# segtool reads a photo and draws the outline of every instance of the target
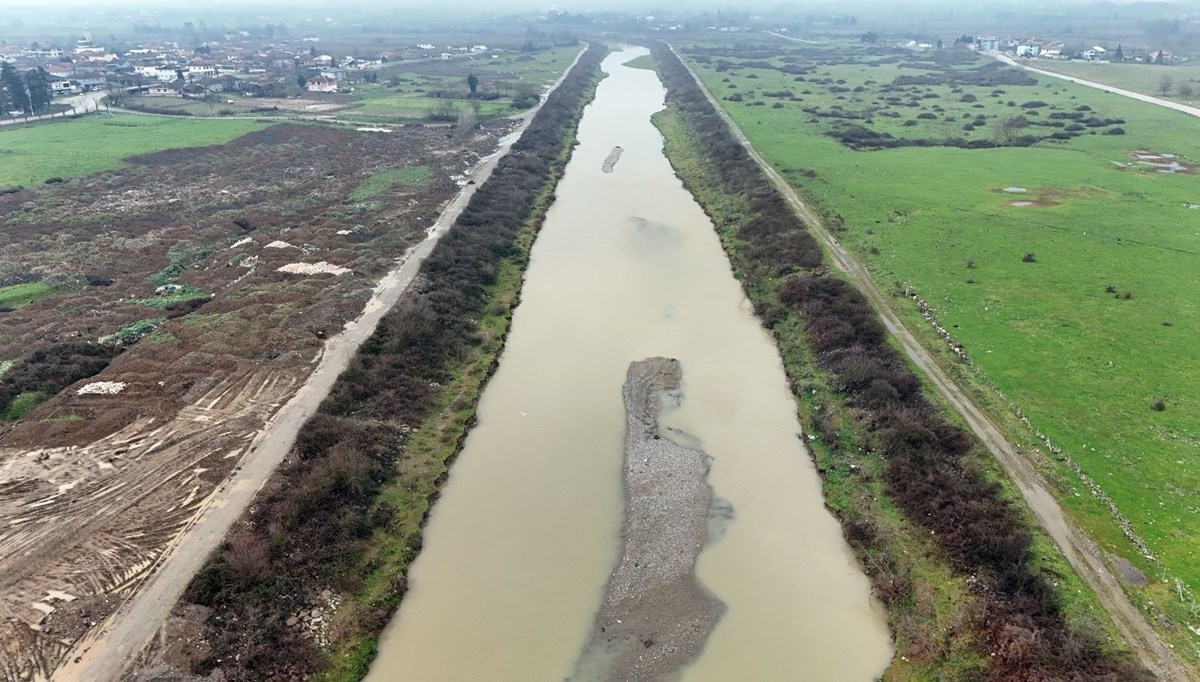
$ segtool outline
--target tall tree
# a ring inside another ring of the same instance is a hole
[[[29,109],[34,113],[41,113],[47,111],[50,107],[52,95],[48,80],[48,74],[40,67],[36,69],[31,69],[25,73],[25,84],[28,91]]]
[[[0,117],[13,109],[11,96],[5,83],[0,79]]]
[[[471,95],[476,93],[479,81],[478,77],[473,73],[468,76],[467,82]]]
[[[1117,63],[1123,62],[1125,57],[1124,56],[1123,48],[1121,44],[1119,44],[1111,60],[1112,62]]]
[[[1171,76],[1167,74],[1163,74],[1158,83],[1158,88],[1164,98],[1169,94],[1173,86],[1173,80]]]
[[[0,81],[8,92],[11,109],[30,113],[29,95],[24,82],[20,76],[10,64],[4,62],[0,68]]]

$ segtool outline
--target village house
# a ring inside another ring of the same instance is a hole
[[[146,96],[178,96],[179,93],[174,86],[163,83],[162,83],[149,86],[146,92]]]
[[[322,75],[318,75],[306,81],[305,86],[306,91],[315,92],[331,93],[337,91],[338,85],[335,79]]]
[[[975,43],[978,50],[983,51],[998,51],[1002,45],[1000,41],[995,35],[990,35],[988,36],[978,36]]]

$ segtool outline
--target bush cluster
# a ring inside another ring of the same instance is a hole
[[[0,378],[0,415],[4,414],[13,400],[22,393],[37,393],[47,396],[53,396],[72,384],[100,373],[123,349],[106,345],[81,342],[66,342],[52,345],[46,348],[37,350],[17,360]]]

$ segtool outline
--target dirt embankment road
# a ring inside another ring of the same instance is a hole
[[[1089,80],[1028,66],[1001,54],[990,53],[990,55],[1001,62],[1029,72],[1059,79],[1127,97],[1144,102],[1157,105],[1194,116],[1200,117],[1200,108],[1115,87]]]
[[[475,183],[464,186],[429,229],[426,239],[410,250],[389,274],[378,283],[362,314],[327,343],[314,372],[289,401],[271,418],[243,459],[237,472],[214,492],[174,541],[146,582],[127,599],[106,622],[91,631],[69,651],[62,666],[51,675],[53,680],[105,681],[118,679],[132,658],[144,648],[175,605],[189,581],[245,510],[291,447],[301,426],[314,412],[361,345],[370,336],[381,319],[402,296],[416,276],[423,261],[458,218],[479,185],[484,182],[540,109],[540,105],[520,116],[521,123],[515,132],[503,139],[500,147],[471,173]],[[561,77],[542,98],[542,102],[562,82]],[[563,77],[575,67],[582,49]]]
[[[975,434],[1002,466],[1018,488],[1034,516],[1061,550],[1069,562],[1093,590],[1126,641],[1147,667],[1164,682],[1185,682],[1196,679],[1176,655],[1158,636],[1126,595],[1117,578],[1106,564],[1094,542],[1068,519],[1051,493],[1047,483],[1031,464],[971,400],[904,324],[874,283],[864,265],[845,249],[824,226],[819,216],[804,203],[796,192],[771,165],[763,159],[689,66],[690,74],[736,137],[800,216],[824,244],[835,265],[847,274],[872,303],[889,332],[948,402],[960,413]]]

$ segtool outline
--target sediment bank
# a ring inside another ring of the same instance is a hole
[[[707,482],[708,456],[702,451],[683,447],[659,435],[658,419],[665,393],[680,389],[683,369],[676,359],[654,357],[631,363],[622,392],[627,420],[623,472],[625,507],[620,558],[608,582],[594,628],[571,678],[579,682],[657,680],[677,672],[699,654],[726,606],[701,586],[695,575],[697,557],[706,541],[713,494]]]
[[[624,150],[620,145],[613,148],[613,149],[605,160],[602,166],[603,173],[612,173]]]

